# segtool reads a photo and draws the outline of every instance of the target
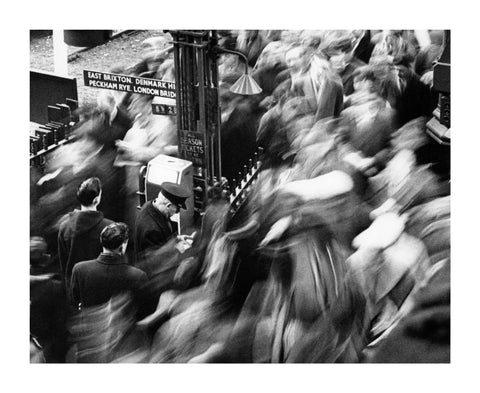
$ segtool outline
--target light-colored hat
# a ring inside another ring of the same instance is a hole
[[[312,179],[294,181],[286,184],[280,188],[281,190],[290,194],[296,195],[306,201],[327,199],[332,197],[350,192],[353,188],[353,181],[349,175],[341,171],[336,170]]]
[[[386,213],[376,218],[369,228],[368,228],[357,236],[353,241],[353,246],[356,248],[384,249],[396,242],[404,230],[405,226],[405,218],[395,213]]]

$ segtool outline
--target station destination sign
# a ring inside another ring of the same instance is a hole
[[[83,71],[85,87],[86,86],[140,94],[151,95],[165,98],[176,99],[175,82],[169,81],[164,81],[156,79],[139,77],[135,76],[100,72],[85,70]]]

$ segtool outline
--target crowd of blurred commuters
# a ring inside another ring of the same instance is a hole
[[[45,173],[31,173],[30,309],[31,361],[69,362],[450,362],[450,164],[434,153],[436,143],[426,134],[426,124],[437,104],[438,95],[433,86],[433,63],[442,51],[443,31],[432,30],[425,34],[407,30],[372,31],[250,30],[242,31],[219,31],[219,45],[245,53],[252,75],[262,89],[261,95],[237,96],[228,90],[244,71],[237,55],[222,55],[219,61],[219,90],[221,109],[222,172],[231,181],[260,145],[263,149],[262,164],[256,183],[232,226],[228,202],[221,190],[211,189],[209,205],[194,236],[178,237],[168,223],[171,216],[185,205],[186,191],[166,183],[157,197],[137,212],[138,169],[158,154],[178,155],[175,117],[152,115],[152,97],[104,90],[95,106],[82,108],[82,120],[75,128],[75,141],[60,148],[46,164]],[[168,34],[144,41],[142,61],[133,67],[116,66],[111,71],[174,81],[175,75]]]

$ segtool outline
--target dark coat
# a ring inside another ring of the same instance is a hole
[[[330,117],[337,117],[343,109],[343,86],[340,79],[335,77],[331,77],[326,79],[322,88],[322,90],[317,99],[317,109],[315,115],[315,121]]]
[[[67,309],[64,286],[60,278],[52,274],[44,274],[40,270],[31,269],[30,276],[30,333],[34,335],[43,347],[45,357],[47,362],[64,362],[65,352],[65,343],[66,333],[65,326]]]
[[[271,95],[281,81],[282,76],[278,77],[280,73],[281,73],[287,70],[287,68],[284,64],[280,63],[276,63],[272,65],[266,65],[259,67],[253,72],[253,76],[255,80],[259,85],[262,89],[262,93],[265,97]]]
[[[89,307],[103,304],[107,302],[114,296],[128,291],[132,291],[133,296],[138,298],[143,287],[147,282],[147,277],[146,273],[139,269],[129,265],[123,256],[101,253],[97,259],[82,262],[77,264],[73,269],[71,287],[71,297],[73,306],[81,303],[82,307]]]
[[[369,63],[369,61],[375,45],[371,42],[371,34],[370,30],[366,30],[365,33],[358,44],[354,51],[354,56],[365,63]]]
[[[250,67],[254,67],[261,53],[265,47],[269,43],[262,36],[261,34],[257,34],[254,38],[250,37],[245,40],[237,40],[237,45],[236,50],[242,53],[246,56],[248,60],[248,64]]]
[[[143,205],[136,219],[134,239],[135,243],[135,254],[138,258],[140,254],[149,249],[158,248],[164,245],[174,234],[169,218],[156,209],[153,205],[151,200]]]
[[[238,176],[238,172],[242,172],[244,165],[248,164],[248,160],[253,158],[256,151],[256,133],[260,119],[263,113],[254,100],[250,98],[245,98],[238,103],[226,121],[222,121],[221,130],[221,154],[222,176],[226,177],[230,182]]]
[[[63,217],[59,228],[58,239],[58,250],[60,263],[65,282],[68,288],[71,277],[73,267],[77,262],[94,259],[101,253],[102,249],[100,241],[100,232],[107,226],[114,222],[103,217],[103,213],[98,211],[85,211],[75,210]]]
[[[402,81],[405,87],[393,107],[397,110],[398,124],[398,128],[404,125],[408,122],[419,117],[424,116],[431,117],[432,113],[436,106],[435,96],[428,86],[420,81],[420,77],[411,70],[404,67],[400,67],[399,74]]]
[[[342,80],[335,74],[330,74],[322,80],[320,93],[315,96],[311,93],[314,91],[312,81],[308,72],[303,77],[297,80],[292,89],[292,80],[287,70],[278,73],[276,80],[288,91],[291,90],[292,96],[299,97],[307,97],[309,108],[315,116],[315,122],[322,119],[330,117],[337,117],[343,109],[343,98],[344,94]]]
[[[375,164],[379,169],[383,169],[390,157],[391,149],[391,140],[394,127],[395,113],[391,108],[381,107],[373,117],[362,125],[357,124],[354,118],[349,114],[356,109],[351,107],[342,113],[342,125],[346,126],[348,130],[348,136],[346,135],[353,149],[360,151],[365,157],[371,157],[375,159]]]
[[[353,57],[349,64],[345,68],[341,74],[341,77],[344,91],[344,95],[347,96],[354,92],[354,78],[353,76],[355,71],[359,68],[366,65],[364,62],[354,57]]]
[[[373,352],[371,358],[366,362],[375,363],[450,363],[450,260],[448,259],[440,264],[438,269],[417,293],[413,301],[413,309],[405,315]]]

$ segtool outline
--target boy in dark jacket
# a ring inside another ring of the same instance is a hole
[[[71,290],[71,298],[74,306],[81,304],[82,308],[102,305],[107,302],[113,297],[128,291],[131,291],[134,296],[138,296],[142,288],[147,282],[147,275],[141,270],[135,267],[129,265],[125,259],[125,253],[128,242],[128,227],[123,223],[112,223],[103,230],[100,237],[103,251],[95,258],[91,260],[81,262],[75,266],[72,273]]]
[[[93,177],[82,182],[78,188],[77,193],[77,198],[81,205],[80,210],[77,209],[63,217],[60,224],[58,238],[58,250],[59,258],[64,280],[67,288],[69,287],[73,266],[80,261],[95,259],[101,252],[102,248],[100,241],[100,234],[104,228],[113,222],[104,217],[102,212],[97,211],[97,207],[100,202],[102,190],[100,179]]]

